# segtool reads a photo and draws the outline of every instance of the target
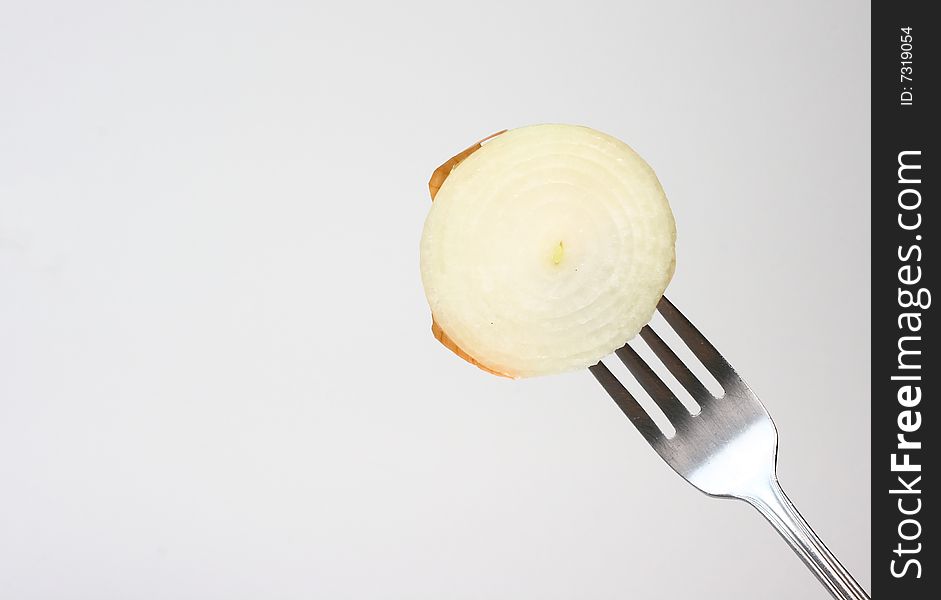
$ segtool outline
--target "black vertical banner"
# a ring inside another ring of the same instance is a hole
[[[933,81],[941,67],[936,59],[939,27],[927,14],[933,3],[877,1],[873,7],[872,40],[872,242],[873,537],[873,598],[891,600],[929,598],[928,589],[940,590],[941,570],[928,556],[936,555],[934,521],[938,499],[926,491],[941,479],[929,454],[936,454],[939,431],[933,406],[941,392],[941,364],[937,359],[937,319],[933,296],[941,267],[937,254],[939,230],[935,208],[939,160],[934,126],[941,110]]]

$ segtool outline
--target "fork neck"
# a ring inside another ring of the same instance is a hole
[[[751,492],[738,496],[753,506],[768,520],[836,600],[870,600],[862,587],[830,551],[810,527],[784,492],[775,477],[761,485],[756,485]]]

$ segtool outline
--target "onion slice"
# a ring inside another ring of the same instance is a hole
[[[495,134],[452,158],[436,170],[429,184],[434,202],[426,220],[421,241],[421,273],[425,292],[432,311],[434,336],[462,358],[490,372],[515,378],[557,373],[588,367],[632,339],[650,319],[674,272],[675,219],[659,182],[648,164],[622,141],[586,127],[566,125],[534,125]]]

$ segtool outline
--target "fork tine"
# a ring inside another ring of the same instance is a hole
[[[701,405],[714,397],[699,379],[649,325],[641,329],[641,336],[654,353],[673,375],[677,380],[690,394],[695,401]]]
[[[596,379],[648,442],[654,444],[665,439],[662,433],[646,412],[623,385],[610,371],[603,363],[600,362],[588,368]]]
[[[701,362],[716,378],[724,386],[737,377],[733,368],[717,350],[698,330],[664,295],[658,304],[658,310],[667,322]]]
[[[662,410],[670,421],[674,422],[691,415],[686,407],[678,400],[673,392],[639,355],[629,346],[629,345],[625,345],[615,351],[617,355],[630,371],[638,382]]]

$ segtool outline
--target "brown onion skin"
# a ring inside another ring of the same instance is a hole
[[[428,184],[432,202],[440,188],[453,169],[481,147],[483,143],[507,131],[506,128],[486,137],[447,160],[433,172]],[[460,348],[447,334],[437,322],[432,313],[432,333],[439,342],[458,356],[473,365],[487,372],[501,377],[514,378],[511,374],[498,371],[480,362]]]

